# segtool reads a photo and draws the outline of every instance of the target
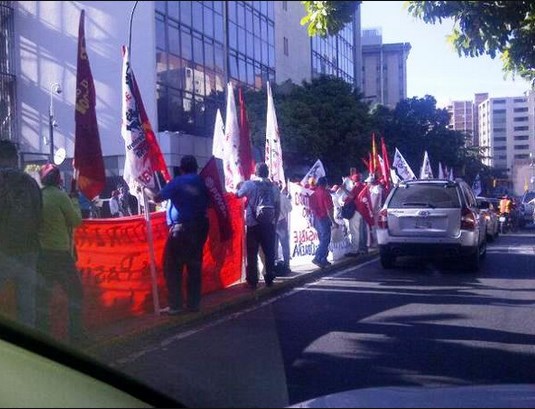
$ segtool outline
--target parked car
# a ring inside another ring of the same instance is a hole
[[[379,246],[381,263],[384,268],[392,268],[398,256],[408,255],[413,256],[449,256],[463,259],[468,269],[474,271],[479,269],[481,259],[486,253],[486,221],[478,207],[475,195],[467,183],[459,179],[453,181],[432,179],[403,182],[393,189],[387,198],[379,215],[377,237]]]
[[[520,219],[519,221],[520,227],[524,227],[526,224],[535,223],[535,191],[526,191],[522,196],[520,200],[520,204],[519,208],[520,214]]]
[[[495,207],[491,199],[484,197],[477,197],[476,199],[480,210],[486,220],[486,233],[487,241],[492,242],[499,234],[499,207]]]

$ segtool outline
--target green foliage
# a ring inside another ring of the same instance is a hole
[[[345,26],[353,20],[354,13],[361,1],[301,1],[305,8],[306,14],[301,20],[301,25],[308,25],[308,32],[309,36],[317,36],[325,37],[338,34]]]
[[[318,158],[322,160],[331,180],[335,181],[348,173],[350,167],[357,166],[361,157],[366,157],[370,144],[368,104],[362,101],[362,96],[353,91],[352,87],[342,79],[330,77],[323,77],[304,83],[300,86],[288,82],[272,88],[275,103],[285,166],[289,176],[301,174],[301,169],[310,167]],[[250,122],[253,145],[264,152],[265,144],[266,91],[249,91],[244,94]]]
[[[435,176],[438,176],[438,167],[439,161],[443,166],[454,167],[456,176],[464,177],[474,175],[482,169],[480,149],[466,147],[467,138],[463,133],[448,129],[449,115],[446,109],[437,109],[435,98],[427,94],[424,98],[413,98],[400,101],[394,110],[381,106],[371,114],[376,134],[384,137],[389,153],[393,154],[396,147],[399,149],[417,176],[423,161],[424,151],[428,152]]]
[[[535,80],[535,2],[531,1],[408,1],[404,3],[408,9],[409,13],[427,23],[436,24],[448,19],[453,19],[454,23],[453,33],[447,38],[461,56],[477,57],[485,54],[494,59],[499,53],[503,63],[503,68],[506,73],[516,74],[528,80]]]

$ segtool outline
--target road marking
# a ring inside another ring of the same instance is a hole
[[[212,322],[200,326],[194,329],[177,334],[167,338],[152,346],[144,348],[123,358],[110,362],[110,366],[114,367],[127,365],[152,352],[168,348],[170,344],[197,334],[206,330],[235,319],[276,302],[280,300],[291,296],[303,291],[308,287],[315,285],[316,281],[301,287],[296,288],[278,296],[269,299],[259,304],[238,312],[229,315]],[[377,261],[378,257],[356,266],[350,267],[328,276],[331,277],[338,277],[352,271],[359,270]],[[317,281],[320,281],[324,278],[321,278]]]

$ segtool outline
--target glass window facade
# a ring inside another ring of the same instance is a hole
[[[14,52],[14,13],[12,1],[0,1],[0,138],[7,139],[16,140],[17,133],[15,131],[16,122],[15,117],[16,101],[15,97],[16,87]]]
[[[180,131],[201,136],[212,137],[216,111],[225,107],[225,93],[227,80],[245,87],[260,89],[269,80],[275,82],[275,67],[274,6],[273,2],[217,1],[158,1],[155,8],[156,28],[156,47],[159,131]]]
[[[356,85],[355,73],[354,38],[354,24],[348,24],[338,35],[322,38],[318,36],[311,39],[312,45],[312,76],[317,77],[321,75],[329,75],[338,77],[343,79],[349,83]]]

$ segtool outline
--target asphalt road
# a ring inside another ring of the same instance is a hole
[[[517,383],[535,383],[535,228],[514,235],[502,236],[489,246],[487,256],[479,273],[467,273],[456,263],[403,259],[394,270],[383,270],[377,260],[329,276],[249,309],[184,332],[165,336],[137,346],[136,352],[114,357],[110,363],[117,368],[142,380],[189,406],[218,407],[283,407],[324,395],[354,389],[385,386],[448,386]]]

